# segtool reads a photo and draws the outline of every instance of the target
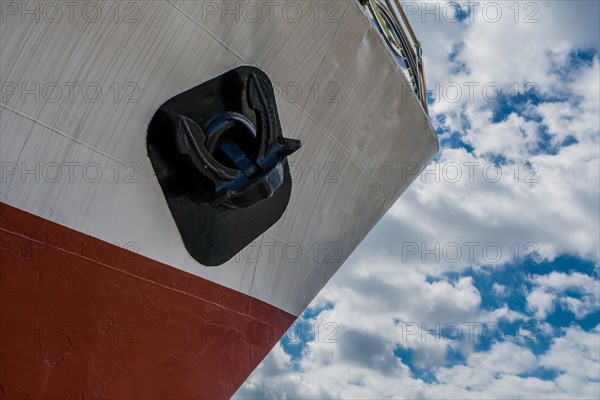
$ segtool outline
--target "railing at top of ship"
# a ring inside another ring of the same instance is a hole
[[[379,31],[387,43],[390,49],[400,66],[404,68],[412,85],[413,89],[421,102],[426,113],[428,112],[421,44],[416,37],[398,0],[358,0],[366,8],[371,17],[375,22]]]

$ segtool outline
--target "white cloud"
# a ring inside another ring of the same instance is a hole
[[[536,318],[543,320],[546,318],[548,314],[554,311],[555,305],[556,295],[547,292],[542,289],[534,289],[527,297],[527,303],[529,308],[535,311]]]
[[[362,338],[357,342],[350,341],[344,346],[321,343],[311,343],[311,351],[300,361],[300,370],[291,371],[289,358],[278,345],[271,354],[237,394],[235,398],[423,398],[594,398],[598,390],[598,329],[588,333],[578,328],[568,328],[565,336],[554,340],[549,350],[538,358],[528,349],[510,342],[495,343],[488,351],[472,353],[463,365],[434,369],[435,381],[430,383],[410,375],[409,370],[402,362],[389,360],[385,364],[385,369],[370,369],[368,363],[348,362],[346,352],[349,346],[360,347],[365,343]],[[530,375],[541,367],[561,371],[555,380],[546,380]],[[367,350],[372,350],[374,355],[379,354],[378,350],[370,348],[367,339]],[[386,347],[379,342],[375,347]]]
[[[505,285],[497,284],[499,283],[495,283],[492,285],[492,289],[497,297],[502,297],[506,295],[506,290],[507,290]]]
[[[550,350],[540,357],[540,365],[551,369],[555,369],[561,372],[562,374],[557,381],[560,388],[567,392],[573,390],[581,390],[589,393],[589,398],[597,398],[600,388],[600,342],[599,338],[600,332],[600,326],[596,326],[596,328],[589,332],[584,331],[578,327],[571,327],[567,329],[565,335],[554,340]]]
[[[424,173],[389,212],[398,222],[397,233],[388,235],[393,239],[398,256],[410,261],[421,261],[425,255],[425,247],[430,249],[439,244],[439,263],[431,256],[425,257],[425,262],[418,267],[429,273],[452,270],[457,271],[470,265],[488,265],[499,266],[507,262],[524,261],[537,252],[543,258],[551,260],[560,254],[569,253],[598,262],[599,229],[599,187],[590,183],[600,181],[600,166],[596,144],[582,143],[564,148],[556,155],[541,154],[528,158],[536,170],[526,169],[523,163],[511,164],[498,168],[485,159],[474,156],[463,149],[445,149],[440,152],[438,171],[431,174]],[[445,180],[443,169],[454,164],[459,166],[462,176],[457,183],[448,172]],[[443,249],[456,242],[462,251],[462,257],[454,261],[454,254],[444,254]],[[415,255],[407,256],[408,243],[417,243],[418,250]],[[477,243],[471,260],[467,243]],[[473,182],[469,181],[469,165],[473,166]],[[502,177],[495,183],[495,177],[499,172]],[[500,258],[496,256],[498,247],[502,253]]]
[[[576,272],[568,274],[557,272],[553,272],[547,275],[537,275],[531,278],[531,280],[535,287],[527,297],[527,304],[529,308],[535,311],[537,318],[545,319],[548,314],[554,310],[557,304],[573,313],[578,318],[582,318],[600,308],[600,281],[592,276]],[[564,293],[569,289],[577,292],[581,299],[574,298]]]

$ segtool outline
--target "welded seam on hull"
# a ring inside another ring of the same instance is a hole
[[[211,32],[203,26],[190,15],[170,0],[167,0],[169,3],[196,25],[207,33],[214,39],[242,61],[246,63],[248,62],[240,55],[232,49],[225,43],[222,41]]]
[[[33,238],[27,235],[12,231],[0,226],[0,231],[13,236],[36,243],[43,246],[49,247],[70,255],[78,257],[97,265],[140,280],[177,293],[182,294],[224,310],[237,314],[237,315],[249,318],[262,324],[267,327],[270,326],[264,321],[262,321],[251,316],[247,313],[240,312],[194,294],[162,284],[152,280],[127,271],[122,270],[113,266],[109,265],[76,252],[69,251],[59,246]],[[149,259],[149,261],[156,261]],[[197,277],[201,279],[205,278]]]
[[[102,151],[97,149],[90,145],[74,137],[35,118],[13,108],[3,103],[0,103],[0,107],[5,109],[21,117],[26,119],[47,129],[86,148],[109,159],[114,161],[122,166],[127,167],[127,163],[124,162]],[[151,177],[140,170],[138,172],[148,178]]]
[[[250,293],[253,287],[256,274],[256,271],[258,267],[258,259],[255,264],[254,262],[254,268],[251,282],[250,287]],[[262,244],[264,239],[264,235],[261,235],[261,240],[259,249],[262,248]],[[250,301],[248,304],[248,308],[247,312],[249,313],[250,305],[251,307]]]

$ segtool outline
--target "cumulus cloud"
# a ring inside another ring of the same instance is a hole
[[[598,366],[600,362],[600,342],[598,339],[600,332],[600,326],[596,326],[593,330],[587,332],[578,327],[571,327],[566,330],[566,335],[554,339],[552,346],[549,351],[540,357],[540,365],[558,370],[563,374],[558,382],[568,391],[573,383],[581,384],[589,387],[589,393],[592,395],[594,386],[598,394],[598,382],[600,379],[600,370]]]
[[[557,305],[570,311],[578,318],[582,318],[591,313],[597,311],[600,307],[600,286],[598,280],[591,276],[577,272],[568,274],[556,272],[553,272],[547,275],[537,275],[531,278],[532,283],[535,285],[535,289],[527,296],[527,304],[529,308],[535,311],[537,318],[541,319],[545,319],[550,312],[554,310]],[[580,298],[576,298],[565,293],[570,289],[577,294]]]
[[[289,356],[278,346],[236,395],[237,398],[421,398],[591,398],[597,397],[599,351],[598,346],[598,327],[589,333],[577,328],[567,328],[564,336],[555,339],[547,352],[538,357],[529,349],[510,342],[498,342],[486,351],[472,353],[463,364],[433,369],[433,381],[428,381],[412,376],[408,367],[398,360],[388,359],[383,363],[348,362],[347,348],[325,343],[311,344],[311,351],[302,359],[299,370],[292,370]],[[366,340],[366,349],[354,351],[369,353],[369,357],[378,357],[386,344]],[[558,376],[552,380],[537,378],[534,372],[544,368],[558,370]],[[357,342],[349,341],[347,346],[353,345],[360,348],[364,338]]]

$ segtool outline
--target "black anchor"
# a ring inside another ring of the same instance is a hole
[[[241,66],[175,96],[161,105],[150,122],[147,138],[148,155],[161,188],[185,246],[193,258],[207,266],[219,265],[231,258],[276,222],[287,208],[292,192],[292,183],[287,157],[302,147],[300,141],[283,137],[272,84],[264,72],[254,66]]]
[[[176,134],[176,145],[179,153],[189,157],[197,172],[202,175],[214,185],[209,196],[203,201],[227,208],[240,208],[250,206],[263,199],[270,197],[282,185],[284,178],[282,163],[286,157],[301,148],[300,140],[287,139],[277,134],[276,121],[277,116],[265,93],[269,88],[268,84],[256,74],[250,74],[248,81],[247,96],[250,106],[256,113],[259,129],[245,116],[239,112],[225,111],[210,118],[202,128],[190,118],[183,115],[178,116]]]

